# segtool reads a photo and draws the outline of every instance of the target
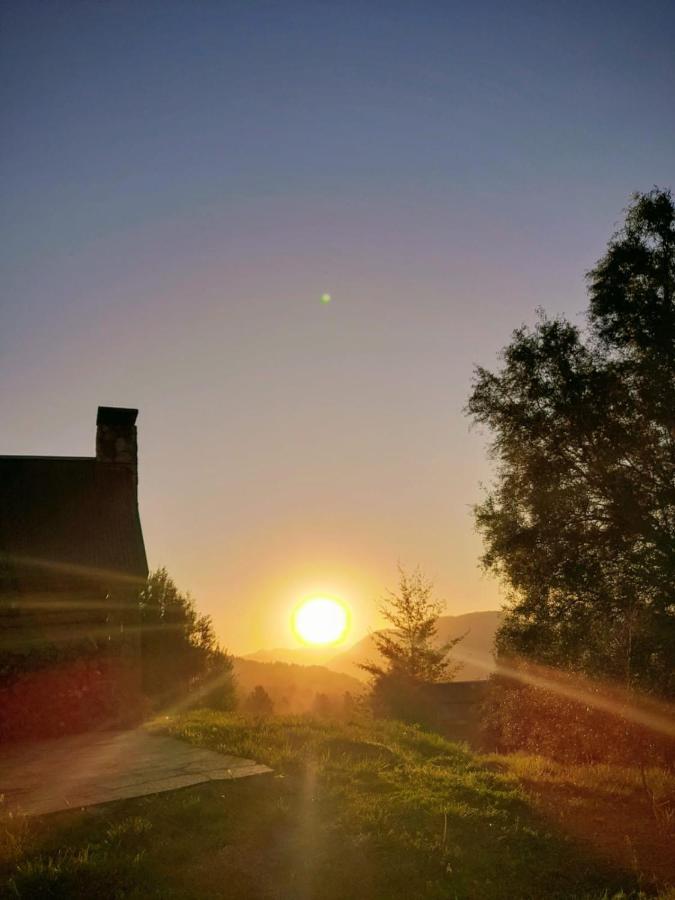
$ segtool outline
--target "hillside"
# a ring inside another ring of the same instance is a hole
[[[264,650],[260,650],[242,657],[244,659],[267,663],[272,662],[280,662],[305,666],[318,665],[324,665],[337,654],[334,646],[301,646],[294,648],[285,648],[281,647]]]
[[[482,611],[455,616],[441,616],[438,621],[438,643],[442,644],[466,633],[465,638],[457,646],[453,654],[456,659],[463,662],[463,666],[457,676],[457,680],[468,680],[485,679],[494,669],[494,662],[492,657],[494,636],[501,620],[501,611]],[[368,635],[349,649],[333,657],[325,665],[334,671],[348,674],[355,678],[366,680],[368,676],[359,667],[359,663],[378,662],[379,658],[372,635]]]
[[[234,658],[234,673],[240,699],[245,698],[258,685],[262,685],[275,703],[275,711],[279,713],[300,713],[311,710],[317,694],[323,694],[336,704],[341,703],[346,692],[356,695],[363,690],[363,683],[347,674],[330,670],[320,665],[302,665],[279,662],[262,662],[248,658]]]

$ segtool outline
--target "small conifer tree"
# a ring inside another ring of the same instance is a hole
[[[373,676],[371,699],[374,711],[378,714],[419,721],[422,716],[422,695],[420,690],[424,685],[453,679],[462,665],[449,658],[449,653],[464,636],[456,638],[440,646],[436,643],[437,621],[443,610],[443,604],[433,597],[433,586],[418,567],[410,574],[399,564],[399,583],[397,592],[389,591],[379,607],[382,615],[392,627],[374,634],[375,645],[384,660],[383,664],[371,663],[361,664],[362,668]]]

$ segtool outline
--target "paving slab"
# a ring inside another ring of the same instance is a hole
[[[22,744],[0,745],[0,791],[5,809],[29,815],[36,815],[158,793],[214,780],[227,780],[269,773],[271,769],[252,760],[206,750],[172,738],[137,729],[132,731],[114,731],[90,733]]]

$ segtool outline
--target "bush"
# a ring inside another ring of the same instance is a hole
[[[42,738],[83,731],[96,727],[126,727],[136,724],[144,715],[146,708],[140,689],[140,675],[137,665],[118,658],[99,656],[90,656],[29,671],[4,683],[0,690],[0,741]]]
[[[486,749],[504,753],[521,752],[544,755],[562,762],[575,763],[607,763],[675,766],[675,736],[658,726],[670,717],[672,722],[672,710],[649,698],[627,693],[597,682],[583,681],[571,675],[547,672],[546,681],[549,687],[540,686],[542,669],[520,665],[517,679],[499,675],[491,677],[487,697],[483,705],[482,742]],[[535,686],[523,680],[534,675]]]
[[[434,599],[432,583],[417,568],[410,574],[399,564],[399,583],[397,591],[389,591],[380,606],[380,612],[391,628],[373,634],[374,643],[385,663],[360,663],[360,668],[372,675],[371,692],[371,705],[374,715],[429,725],[435,717],[424,694],[425,686],[451,680],[460,668],[448,655],[464,635],[439,646],[436,642],[438,619],[443,609],[443,603]]]
[[[232,709],[236,703],[231,658],[218,644],[211,619],[208,615],[199,615],[191,595],[180,592],[164,567],[149,574],[146,586],[140,596],[141,640],[144,692],[158,708],[178,702],[192,701],[196,705],[207,705],[223,710]]]
[[[377,718],[390,718],[409,723],[435,727],[438,718],[436,706],[424,689],[428,686],[399,672],[391,672],[381,676],[373,683],[370,700],[373,713]]]
[[[92,636],[82,637],[80,633],[87,628],[73,627],[73,639],[56,641],[45,638],[39,633],[24,646],[10,640],[10,649],[0,651],[0,741],[49,737],[101,727],[128,727],[136,724],[152,709],[176,703],[183,705],[204,705],[225,711],[235,707],[235,692],[231,658],[218,644],[210,617],[198,614],[192,598],[179,592],[164,568],[150,575],[140,597],[132,595],[128,602],[132,610],[137,601],[141,629],[139,642],[137,628],[128,629],[122,637],[116,631],[111,641],[108,627],[91,628]]]

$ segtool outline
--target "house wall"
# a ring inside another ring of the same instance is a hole
[[[102,724],[127,714],[140,694],[141,674],[139,593],[145,583],[148,571],[137,503],[136,410],[101,407],[97,416],[96,457],[0,457],[0,693],[0,736],[35,736]]]

